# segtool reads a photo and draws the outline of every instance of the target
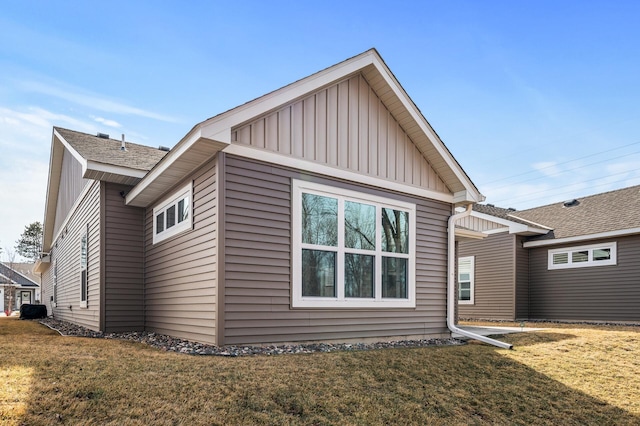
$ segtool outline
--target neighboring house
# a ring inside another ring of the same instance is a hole
[[[520,320],[526,319],[640,322],[640,213],[640,185],[522,211],[498,208],[491,205],[475,205],[473,213],[461,225],[485,232],[489,237],[480,240],[459,242],[459,277],[462,289],[459,293],[459,314],[460,318]]]
[[[453,234],[447,223],[455,209],[484,199],[374,49],[195,125],[169,152],[54,127],[44,227],[44,256],[39,265],[50,311],[54,316],[95,330],[112,331],[146,330],[217,345],[376,339],[398,337],[431,337],[447,335],[447,284]]]
[[[27,304],[38,303],[40,300],[40,287],[38,283],[39,279],[33,272],[34,263],[0,263],[0,312],[7,310],[15,311],[19,310],[22,304]]]

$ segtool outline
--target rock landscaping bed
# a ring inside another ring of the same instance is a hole
[[[37,321],[65,336],[74,336],[94,338],[119,339],[143,343],[159,349],[193,355],[209,355],[233,357],[255,355],[273,355],[344,351],[361,351],[388,348],[412,348],[434,346],[463,345],[463,341],[451,338],[447,339],[434,339],[412,340],[380,342],[370,344],[358,343],[314,343],[290,345],[242,346],[225,346],[221,347],[198,343],[151,332],[140,332],[106,333],[93,331],[71,323],[48,317]]]

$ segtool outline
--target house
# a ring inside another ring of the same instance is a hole
[[[0,313],[11,311],[18,311],[22,304],[38,303],[40,300],[40,287],[38,283],[39,279],[33,272],[34,263],[0,263]]]
[[[486,239],[459,242],[459,277],[461,285],[458,304],[460,318],[512,320],[550,320],[585,321],[640,322],[640,185],[521,211],[480,204],[473,206],[474,212],[459,225],[482,231],[487,235]]]
[[[450,335],[447,299],[454,231],[447,225],[456,208],[484,200],[482,196],[374,49],[359,55],[195,125],[169,152],[126,142],[54,127],[44,226],[44,256],[37,268],[42,272],[45,301],[54,317],[106,332],[145,330],[216,345],[361,340],[401,337],[430,337]]]

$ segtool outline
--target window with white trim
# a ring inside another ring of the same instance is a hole
[[[415,260],[416,208],[413,204],[343,189],[293,179],[293,206],[292,210],[293,242],[293,272],[292,307],[324,308],[345,307],[415,307]]]
[[[80,291],[80,308],[87,308],[88,280],[88,224],[87,229],[81,236],[80,249],[80,280],[81,284]]]
[[[57,300],[58,268],[58,263],[57,258],[55,261],[54,259],[53,272],[53,293],[51,302],[53,307],[57,307]]]
[[[190,183],[167,198],[153,209],[153,242],[154,244],[188,230],[192,229],[192,184]]]
[[[615,241],[606,243],[558,249],[553,249],[548,251],[548,270],[600,266],[617,265],[617,245]]]
[[[474,262],[475,264],[474,256],[470,256],[468,257],[462,257],[458,258],[458,304],[474,304]]]

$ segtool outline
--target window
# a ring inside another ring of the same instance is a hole
[[[81,273],[80,302],[80,308],[87,308],[88,278],[88,225],[87,230],[81,237],[80,252],[80,269]]]
[[[408,203],[312,183],[293,180],[293,260],[294,274],[292,307],[415,307],[415,205]]]
[[[610,242],[601,244],[593,245],[549,250],[548,255],[548,270],[599,266],[616,265],[616,259],[617,247],[616,242]]]
[[[474,304],[474,256],[470,256],[468,257],[462,257],[458,259],[458,298],[459,304]]]
[[[53,272],[53,294],[51,297],[52,306],[57,308],[57,294],[58,272],[58,264],[57,260],[54,261]]]
[[[154,244],[192,228],[192,213],[191,209],[192,191],[192,184],[190,183],[165,200],[153,209],[153,242]]]

